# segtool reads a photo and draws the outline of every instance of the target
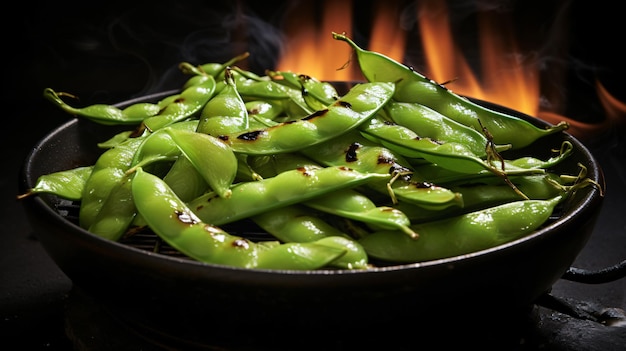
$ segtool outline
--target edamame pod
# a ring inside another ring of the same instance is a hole
[[[166,131],[180,149],[184,155],[198,171],[217,195],[224,198],[230,197],[232,193],[231,186],[237,173],[238,161],[231,148],[216,138],[207,134],[190,131],[174,129],[167,129]]]
[[[250,154],[272,154],[296,151],[314,145],[343,134],[357,127],[375,114],[391,98],[394,88],[393,83],[364,83],[355,86],[344,96],[325,110],[320,111],[296,121],[281,123],[278,126],[219,136],[222,140],[232,147],[235,152]]]
[[[189,202],[189,206],[203,222],[217,225],[221,225],[252,216],[268,210],[309,200],[315,197],[345,188],[354,187],[371,181],[386,178],[390,176],[371,173],[363,173],[344,167],[327,167],[325,168],[299,168],[283,172],[273,177],[251,182],[237,183],[231,187],[232,195],[228,198],[220,197],[214,193],[205,194]]]
[[[151,229],[168,244],[191,258],[204,262],[246,268],[283,269],[317,269],[322,267],[345,254],[345,250],[314,243],[258,244],[242,237],[231,235],[220,228],[203,222],[175,194],[163,180],[139,167],[133,175],[132,184],[132,194],[140,214]]]
[[[556,133],[566,129],[570,126],[565,122],[545,128],[540,128],[521,118],[485,107],[457,94],[417,72],[411,68],[380,53],[363,49],[345,35],[336,33],[331,33],[334,39],[347,42],[355,51],[361,71],[368,81],[375,81],[396,82],[396,88],[393,99],[400,102],[418,103],[428,107],[458,122],[480,131],[485,127],[493,137],[493,142],[497,144],[509,144],[516,149],[529,145],[540,137]]]
[[[68,200],[79,201],[82,197],[83,190],[86,182],[93,170],[94,166],[84,166],[66,170],[60,171],[42,175],[37,180],[33,188],[29,189],[26,193],[18,195],[18,200],[36,194],[52,194]]]
[[[565,197],[560,195],[547,200],[520,200],[461,215],[430,222],[415,224],[410,227],[421,236],[416,240],[411,239],[399,231],[378,231],[357,240],[371,257],[392,262],[418,262],[446,258],[478,251],[499,245],[514,240],[530,233],[538,228],[548,220],[554,209]]]
[[[44,97],[66,112],[73,115],[83,117],[97,123],[105,125],[122,125],[137,124],[149,117],[156,115],[161,111],[161,107],[157,104],[143,102],[134,104],[122,109],[112,105],[104,104],[95,104],[80,108],[71,106],[63,101],[60,97],[64,95],[71,96],[70,94],[64,93],[58,93],[50,88],[46,88],[43,93]]]

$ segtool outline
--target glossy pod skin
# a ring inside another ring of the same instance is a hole
[[[409,330],[426,333],[429,327],[439,329],[453,316],[455,323],[471,322],[475,312],[501,322],[503,310],[509,315],[525,310],[552,286],[570,266],[592,233],[595,217],[602,201],[599,190],[590,187],[579,191],[564,204],[558,216],[537,231],[512,242],[469,254],[415,264],[395,264],[356,272],[325,269],[310,271],[288,270],[253,270],[215,265],[150,251],[124,243],[114,242],[89,233],[61,212],[68,201],[46,195],[24,198],[23,204],[38,239],[54,261],[76,285],[119,315],[176,335],[183,335],[196,328],[207,330],[231,329],[234,324],[265,337],[277,326],[259,323],[259,315],[291,321],[282,326],[284,332],[326,331],[335,327],[346,332],[362,332],[363,324],[346,323],[346,318],[330,318],[340,311],[354,320],[372,320],[397,327],[399,318],[419,316]],[[32,188],[38,176],[82,164],[93,164],[102,151],[92,141],[105,139],[117,131],[73,119],[53,131],[34,147],[24,163],[22,189]],[[538,157],[564,140],[571,141],[574,149],[570,157],[554,166],[558,173],[577,174],[579,162],[587,166],[589,177],[603,184],[601,170],[591,154],[579,141],[565,133],[557,133],[531,146],[529,150]],[[175,92],[165,92],[154,96],[143,97],[141,101],[158,100]],[[501,109],[541,125],[540,121],[500,107]],[[206,334],[198,333],[193,336],[211,343]],[[308,318],[293,319],[294,310]],[[219,318],[207,318],[208,314]]]
[[[95,104],[84,107],[75,107],[71,106],[62,100],[61,96],[70,94],[57,92],[50,88],[44,89],[44,97],[66,112],[76,116],[79,116],[104,125],[135,125],[141,122],[146,118],[158,114],[161,110],[160,104],[142,102],[138,102],[122,109],[118,108],[117,106],[104,104]]]
[[[363,237],[359,241],[371,257],[393,262],[419,262],[456,256],[478,251],[497,246],[514,240],[530,233],[546,222],[556,206],[563,200],[563,196],[559,195],[551,199],[545,200],[525,200],[515,201],[481,210],[436,221],[412,225],[412,229],[420,236],[419,240],[407,240],[406,236],[397,231],[379,231]]]
[[[493,137],[493,142],[497,144],[510,144],[513,148],[518,149],[531,144],[539,138],[565,130],[570,126],[564,122],[557,125],[540,128],[525,120],[511,114],[485,107],[455,93],[405,65],[377,52],[365,50],[358,46],[354,41],[342,34],[333,33],[333,39],[347,42],[355,51],[361,71],[368,81],[375,81],[396,82],[396,88],[393,98],[397,102],[418,103],[428,107],[460,123],[480,131],[486,128]]]
[[[307,168],[303,167],[280,173],[274,177],[268,178],[253,182],[236,183],[231,189],[233,194],[228,198],[219,197],[214,193],[207,193],[189,202],[188,205],[203,222],[219,225],[229,223],[258,214],[263,211],[300,202],[341,189],[353,187],[364,184],[370,181],[388,178],[388,176],[372,173],[362,173],[345,167]]]
[[[336,137],[357,127],[378,111],[392,96],[395,87],[390,83],[362,83],[351,88],[349,92],[325,110],[318,111],[311,115],[296,121],[282,123],[273,127],[218,136],[238,153],[253,154],[272,154],[296,151],[302,148],[318,144],[331,138]]]
[[[244,268],[309,270],[320,268],[346,253],[344,250],[314,243],[260,244],[241,237],[231,235],[220,228],[203,222],[181,201],[162,179],[138,168],[133,176],[132,185],[132,192],[139,211],[147,223],[156,233],[173,247],[198,261]]]

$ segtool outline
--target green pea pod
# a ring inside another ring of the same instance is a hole
[[[344,167],[327,167],[325,168],[300,168],[283,172],[274,177],[251,182],[237,183],[231,187],[232,195],[228,198],[219,197],[214,193],[207,193],[189,202],[189,206],[204,222],[216,225],[220,225],[232,222],[258,214],[268,210],[293,204],[311,199],[315,197],[345,188],[354,187],[371,181],[388,177],[384,175],[369,173],[363,173]]]
[[[125,176],[126,171],[130,168],[133,161],[136,150],[143,141],[141,138],[130,138],[122,143],[105,151],[99,156],[89,177],[85,183],[81,200],[79,212],[79,222],[80,226],[86,229],[90,227],[95,220],[104,202],[108,197],[112,189],[118,185]]]
[[[206,103],[200,114],[197,132],[218,136],[224,134],[241,131],[249,128],[249,118],[246,106],[242,98],[239,93],[232,76],[230,69],[227,68],[225,72],[225,87]]]
[[[18,200],[36,194],[52,194],[68,200],[78,201],[81,200],[84,187],[87,180],[91,174],[94,166],[84,166],[66,170],[60,171],[42,175],[37,180],[34,186],[25,193],[17,196]]]
[[[178,129],[190,131],[195,131],[197,128],[198,120],[189,120],[175,123],[163,128],[157,130],[153,132],[149,132],[143,136],[143,141],[139,146],[134,156],[132,164],[134,166],[140,164],[140,162],[145,162],[145,160],[153,158],[160,159],[180,156],[180,151],[178,147],[167,132],[168,129]]]
[[[250,52],[244,52],[244,53],[236,56],[223,63],[206,63],[199,66],[200,70],[204,73],[212,76],[218,78],[220,74],[222,74],[226,68],[232,66],[238,62],[242,61],[250,56]]]
[[[413,240],[399,231],[379,231],[363,237],[358,240],[370,257],[392,262],[419,262],[456,256],[494,247],[527,235],[540,227],[548,220],[556,206],[564,199],[563,194],[547,200],[520,200],[461,215],[413,225],[410,227],[419,234],[418,240]]]
[[[369,268],[367,254],[361,246],[361,245],[344,233],[318,216],[312,213],[311,209],[298,205],[293,205],[267,211],[252,217],[251,218],[255,223],[282,242],[310,242],[314,241],[319,244],[326,244],[337,248],[346,250],[346,254],[329,263],[330,266],[346,269],[362,269]]]
[[[162,178],[165,182],[176,194],[182,201],[189,201],[199,196],[208,190],[209,190],[209,185],[205,179],[187,157],[178,157],[166,174]]]
[[[408,128],[395,124],[386,122],[381,118],[375,117],[370,119],[368,123],[363,124],[360,129],[366,136],[379,142],[383,145],[406,157],[417,157],[422,158],[440,167],[464,173],[477,173],[486,170],[502,176],[506,174],[504,169],[501,168],[499,163],[493,163],[480,157],[464,144],[453,142],[439,143],[429,138],[422,138]]]
[[[342,34],[332,33],[334,39],[346,42],[355,50],[361,72],[368,81],[396,82],[396,89],[393,97],[395,101],[422,104],[458,122],[482,132],[484,126],[493,137],[493,142],[497,144],[509,144],[516,149],[532,144],[538,138],[565,130],[570,126],[565,122],[546,128],[541,128],[521,118],[485,107],[455,93],[443,86],[427,78],[413,69],[380,53],[362,49],[353,41]]]
[[[280,100],[290,99],[291,95],[288,89],[281,85],[271,80],[265,80],[257,81],[248,79],[246,80],[236,80],[236,87],[240,94],[248,99],[257,99]]]
[[[403,201],[421,205],[430,208],[443,208],[462,205],[462,198],[456,193],[435,184],[415,179],[407,161],[400,155],[384,147],[365,138],[357,131],[351,131],[343,137],[331,139],[317,146],[303,149],[301,153],[326,166],[346,166],[362,172],[372,172],[384,174],[401,175],[390,184],[386,182],[370,182],[367,186],[383,194],[388,194],[392,196],[392,203]]]
[[[410,221],[403,212],[395,208],[386,206],[378,206],[366,196],[352,189],[341,189],[303,202],[303,204],[316,210],[365,223],[378,230],[384,229],[388,230],[395,229],[402,231],[411,238],[417,238],[417,234],[410,228]]]
[[[104,104],[93,104],[85,107],[79,108],[71,106],[66,103],[61,99],[60,95],[70,95],[65,93],[58,93],[50,88],[45,88],[42,96],[66,112],[73,115],[83,117],[94,122],[105,125],[122,125],[137,124],[148,118],[157,114],[161,111],[161,107],[157,104],[149,103],[136,103],[122,109],[112,105]]]
[[[300,74],[288,71],[267,71],[268,76],[273,80],[284,84],[294,89],[300,90],[304,100],[310,108],[316,111],[323,109],[335,102],[339,97],[337,92],[333,85],[327,82],[322,82],[315,78],[305,74]]]
[[[301,168],[321,168],[322,166],[311,159],[299,153],[279,153],[281,154],[269,155],[247,155],[248,165],[264,178],[273,177],[285,171]]]
[[[463,199],[463,206],[432,210],[402,201],[395,207],[405,213],[412,223],[419,223],[458,215],[513,201],[521,200],[521,196],[509,186],[502,183],[501,179],[491,176],[476,180],[459,181],[458,183],[448,185],[450,189],[461,195]],[[570,186],[561,183],[559,176],[549,173],[534,175],[514,176],[509,178],[514,185],[530,199],[536,199],[545,200],[556,196],[565,193]]]
[[[300,204],[295,204],[265,211],[251,217],[251,219],[264,230],[282,242],[308,242],[318,240],[325,237],[332,236],[348,236],[336,227],[327,222],[316,212]]]
[[[128,177],[124,177],[114,185],[106,199],[103,202],[101,207],[90,226],[87,229],[89,232],[113,241],[118,241],[123,235],[133,221],[136,214],[137,213],[131,190],[131,182]]]
[[[364,83],[355,86],[344,96],[325,110],[319,111],[309,116],[293,122],[282,123],[274,127],[248,131],[242,133],[228,134],[220,137],[233,148],[235,152],[251,154],[271,154],[296,151],[300,149],[321,143],[332,138],[336,137],[356,128],[374,115],[391,98],[394,88],[393,83]]]
[[[261,245],[242,237],[231,235],[220,228],[203,222],[187,206],[160,178],[138,168],[133,176],[132,185],[132,194],[140,214],[151,229],[161,238],[171,246],[189,257],[202,262],[245,268],[274,269],[317,269],[322,267],[345,254],[345,250],[314,243],[290,243],[279,245]]]
[[[121,132],[116,134],[112,137],[102,142],[97,143],[98,148],[107,149],[113,147],[123,142],[129,138],[133,137],[135,133],[135,131],[123,131]]]
[[[273,120],[277,117],[284,113],[283,105],[275,100],[254,100],[245,102],[246,109],[250,118],[259,117],[265,120]]]
[[[182,91],[177,99],[171,104],[160,114],[144,119],[143,123],[150,131],[154,131],[166,126],[186,119],[196,114],[200,113],[203,108],[213,95],[216,89],[216,84],[215,79],[210,78],[203,83],[191,86]]]
[[[218,139],[210,135],[201,133],[175,129],[167,129],[167,133],[174,141],[181,151],[190,161],[198,171],[202,175],[213,191],[221,197],[226,198],[230,197],[232,193],[230,188],[237,173],[238,161],[232,149]]]
[[[460,123],[434,110],[422,105],[414,103],[405,103],[390,101],[384,108],[385,113],[392,121],[413,131],[421,137],[429,138],[437,142],[453,142],[465,145],[468,148],[476,155],[480,157],[486,156],[485,149],[489,142],[486,136],[477,130]],[[500,146],[499,149],[504,150],[510,146]]]

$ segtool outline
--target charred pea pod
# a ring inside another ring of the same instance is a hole
[[[281,154],[269,155],[247,155],[247,161],[250,168],[254,170],[258,174],[264,178],[268,178],[273,177],[285,171],[301,168],[321,168],[322,166],[310,158],[298,153],[279,153]]]
[[[510,177],[545,173],[547,169],[556,165],[566,159],[573,151],[571,143],[564,140],[560,149],[555,151],[558,153],[544,160],[535,157],[527,156],[503,161],[505,173]],[[431,163],[424,163],[417,165],[413,165],[414,172],[419,175],[422,179],[431,180],[437,179],[438,183],[444,185],[452,183],[485,181],[489,178],[494,178],[494,174],[488,170],[484,170],[474,173],[468,173],[456,171],[457,170],[443,168]]]
[[[405,213],[412,223],[419,223],[458,215],[522,199],[510,186],[502,184],[501,180],[493,176],[475,180],[461,181],[447,185],[451,190],[462,195],[464,206],[433,210],[411,204],[406,202],[400,203],[395,207]],[[533,175],[515,176],[509,178],[514,185],[531,200],[545,200],[565,193],[570,186],[561,181],[558,175],[550,173]]]
[[[216,85],[214,78],[209,78],[207,81],[187,88],[180,93],[176,100],[166,107],[162,113],[143,120],[143,124],[149,131],[154,131],[166,126],[186,119],[200,113],[205,104],[213,97]]]
[[[232,147],[235,152],[250,154],[272,154],[296,151],[325,141],[343,134],[356,128],[374,115],[391,97],[394,87],[392,83],[364,83],[355,86],[344,96],[325,110],[320,111],[296,121],[282,123],[277,126],[224,135],[219,137]]]
[[[519,200],[477,211],[433,221],[415,224],[410,227],[421,236],[416,240],[411,239],[399,231],[378,231],[360,238],[358,242],[363,246],[370,257],[392,262],[419,262],[457,256],[497,246],[524,236],[539,228],[548,220],[556,206],[563,201],[565,195],[559,195],[547,200]]]
[[[226,198],[230,197],[232,193],[230,187],[233,182],[237,172],[238,161],[232,149],[218,139],[207,134],[183,130],[173,129],[167,129],[166,131],[184,155],[204,178],[211,188],[219,197]]]
[[[444,208],[450,206],[457,206],[462,204],[462,199],[458,194],[440,186],[414,178],[408,162],[400,155],[385,147],[371,141],[362,136],[358,131],[351,131],[344,137],[331,139],[317,146],[303,149],[299,152],[325,166],[346,166],[362,172],[370,172],[393,175],[390,182],[371,182],[366,185],[379,193],[390,195],[392,202],[405,201],[431,208]]]
[[[105,151],[99,156],[89,177],[85,183],[81,200],[79,212],[79,222],[80,226],[86,229],[90,227],[95,220],[104,202],[108,197],[112,189],[120,183],[125,176],[125,172],[129,169],[133,161],[135,152],[143,140],[140,138],[131,138],[126,141],[112,148]]]
[[[378,142],[405,157],[422,158],[445,169],[456,170],[467,173],[475,173],[486,170],[499,174],[504,171],[473,153],[469,148],[462,144],[452,142],[444,143],[440,143],[429,138],[422,138],[411,130],[403,126],[387,121],[375,116],[361,126],[360,129],[368,139]]]
[[[318,240],[324,237],[331,236],[349,236],[341,231],[336,227],[324,220],[320,214],[300,204],[295,204],[265,211],[251,217],[251,219],[264,230],[282,242],[308,242]]]
[[[270,269],[291,269],[298,270],[317,269],[325,266],[334,260],[345,254],[345,250],[315,243],[258,244],[242,237],[231,235],[215,225],[205,223],[195,215],[185,203],[176,196],[162,179],[138,168],[132,178],[132,194],[139,212],[150,228],[161,238],[171,246],[189,257],[202,262],[247,268]]]
[[[319,244],[327,244],[347,251],[346,254],[333,261],[328,265],[346,269],[363,269],[368,268],[368,258],[367,254],[362,247],[346,234],[339,230],[319,216],[312,213],[310,209],[304,207],[299,205],[292,205],[285,207],[267,211],[252,217],[251,218],[257,225],[282,242],[308,242],[315,241]]]
[[[268,210],[305,201],[340,189],[358,186],[371,181],[389,177],[384,175],[360,172],[344,167],[327,167],[325,168],[300,168],[283,172],[273,177],[251,182],[238,183],[231,186],[232,194],[229,198],[220,197],[213,192],[205,194],[189,202],[189,206],[204,222],[219,225],[232,222],[258,214]]]
[[[380,53],[363,49],[343,34],[332,33],[334,39],[347,42],[355,51],[361,71],[368,81],[377,81],[396,82],[396,88],[393,99],[400,102],[417,103],[428,107],[458,122],[481,131],[485,128],[493,135],[493,142],[497,144],[511,144],[512,148],[517,149],[531,144],[538,138],[565,130],[570,126],[565,122],[545,128],[541,128],[521,118],[485,107],[457,94],[419,73],[411,68]]]
[[[208,134],[214,136],[235,132],[239,132],[249,128],[248,112],[244,102],[238,91],[229,68],[226,68],[224,80],[226,84],[217,94],[206,103],[201,112],[197,129],[197,132]]]
[[[201,84],[208,80],[219,80],[219,77],[227,67],[231,66],[238,62],[243,60],[249,57],[249,52],[244,52],[244,54],[238,55],[223,63],[206,63],[201,65],[195,66],[187,62],[182,62],[178,65],[182,73],[193,76],[183,85],[183,90],[191,86]]]
[[[490,141],[487,138],[482,132],[453,120],[442,114],[434,110],[422,105],[414,103],[405,103],[390,101],[384,108],[385,115],[392,121],[397,124],[412,130],[422,137],[430,138],[435,141],[448,142],[453,142],[465,145],[468,148],[477,156],[482,157],[486,156],[486,147]],[[499,151],[508,149],[510,145],[497,146]]]
[[[158,104],[143,102],[133,104],[123,109],[121,109],[113,105],[103,104],[94,104],[81,108],[71,106],[62,100],[61,96],[74,96],[70,94],[61,92],[57,92],[50,88],[45,88],[42,96],[69,114],[82,117],[97,123],[105,125],[133,125],[138,124],[147,118],[158,114],[161,110],[161,106]]]
[[[315,78],[305,74],[300,74],[287,71],[275,71],[269,70],[265,73],[273,80],[279,82],[292,88],[300,90],[302,96],[304,100],[311,109],[315,111],[324,109],[335,101],[339,99],[338,93],[332,84],[320,81]]]
[[[374,230],[387,230],[394,229],[402,231],[411,238],[416,239],[418,235],[410,228],[410,221],[406,215],[401,211],[395,208],[387,206],[378,206],[366,196],[352,189],[341,189],[303,202],[303,204],[316,210],[357,221],[365,223]]]
[[[249,52],[244,52],[244,53],[236,56],[223,63],[207,63],[200,65],[200,69],[205,73],[217,78],[221,74],[223,73],[226,68],[232,66],[241,61],[249,57]]]
[[[68,200],[79,201],[82,197],[83,190],[86,182],[93,170],[94,166],[82,166],[71,169],[55,172],[39,176],[34,186],[25,193],[18,195],[17,199],[22,199],[37,194],[51,194]]]

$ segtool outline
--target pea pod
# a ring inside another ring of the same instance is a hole
[[[367,186],[383,194],[391,195],[393,203],[404,201],[431,208],[442,208],[461,205],[463,200],[459,195],[443,187],[414,178],[408,162],[400,155],[384,147],[365,138],[357,131],[348,132],[344,137],[331,139],[317,146],[303,149],[299,152],[326,166],[346,166],[362,172],[372,172],[384,174],[390,174],[394,176],[393,182],[370,182]]]
[[[222,140],[231,146],[235,152],[251,154],[272,154],[296,151],[314,145],[343,134],[357,127],[375,114],[390,99],[394,89],[392,83],[364,83],[355,86],[344,96],[325,110],[319,111],[297,121],[282,123],[278,126],[219,136]]]
[[[369,138],[375,140],[385,146],[406,157],[416,157],[423,158],[432,163],[440,167],[466,173],[475,173],[486,170],[499,174],[504,174],[502,169],[477,155],[469,148],[464,144],[453,142],[448,142],[440,143],[429,138],[422,138],[411,130],[403,126],[393,123],[387,122],[377,116],[362,125],[360,130]]]
[[[303,204],[317,210],[365,223],[375,229],[396,229],[401,231],[411,238],[416,239],[418,235],[410,228],[410,221],[406,215],[401,211],[395,208],[387,206],[378,206],[366,196],[352,189],[341,189],[303,202]]]
[[[218,78],[220,74],[222,74],[226,68],[232,66],[241,61],[249,57],[250,53],[249,52],[245,52],[241,54],[236,56],[223,63],[206,63],[199,66],[199,69],[204,73],[212,76]]]
[[[222,142],[216,138],[207,134],[190,131],[174,129],[167,129],[166,131],[176,144],[184,155],[194,166],[204,178],[214,192],[220,197],[227,198],[231,196],[232,192],[230,188],[237,173],[238,162],[236,156],[230,148]]]
[[[123,235],[133,221],[137,213],[131,190],[131,182],[126,175],[115,184],[106,198],[103,202],[101,207],[94,219],[87,229],[89,232],[113,241],[118,241]]]
[[[182,201],[189,201],[199,196],[210,189],[209,185],[205,179],[187,157],[178,157],[166,174],[162,178],[174,192]]]
[[[565,122],[545,128],[541,128],[521,118],[485,107],[457,94],[419,73],[413,69],[380,53],[363,49],[345,35],[336,33],[331,33],[334,39],[346,42],[355,50],[359,65],[362,73],[368,81],[377,81],[396,82],[396,89],[392,98],[400,102],[417,103],[428,107],[458,122],[480,131],[486,128],[493,137],[493,142],[497,144],[509,144],[516,149],[532,144],[538,138],[565,130],[570,126]]]
[[[200,113],[205,105],[213,95],[215,91],[216,85],[215,79],[211,78],[199,84],[190,86],[181,92],[176,100],[165,109],[163,113],[144,119],[143,123],[151,132],[166,126],[186,119]]]
[[[504,184],[496,177],[484,177],[480,179],[461,181],[446,185],[452,190],[459,194],[463,199],[463,206],[432,210],[405,202],[400,203],[395,207],[402,211],[414,224],[453,216],[490,207],[508,202],[521,200],[523,198],[509,186]],[[566,192],[569,186],[562,183],[557,175],[549,173],[544,174],[516,176],[508,178],[516,187],[530,199],[538,199],[545,200]]]
[[[299,205],[293,205],[267,211],[250,218],[263,229],[283,242],[308,242],[315,241],[319,244],[327,244],[347,251],[346,254],[329,263],[329,265],[346,269],[362,269],[369,268],[367,254],[362,247],[346,234],[339,230],[334,226],[325,221],[319,216],[312,214],[310,209],[304,207]]]
[[[274,177],[251,182],[237,183],[231,187],[232,195],[228,198],[220,197],[213,192],[205,194],[189,202],[189,206],[203,222],[219,225],[232,222],[258,214],[268,210],[309,200],[315,197],[345,188],[354,187],[371,181],[388,177],[384,175],[369,173],[363,173],[344,167],[328,167],[324,168],[300,168],[283,172]]]
[[[201,112],[197,129],[197,132],[203,133],[215,136],[234,132],[238,132],[249,128],[249,118],[247,109],[243,100],[239,93],[232,76],[230,69],[226,68],[224,81],[227,85],[207,102]]]
[[[103,104],[93,104],[85,107],[79,108],[71,106],[62,100],[60,96],[67,95],[72,96],[66,93],[59,93],[50,88],[46,88],[43,93],[44,97],[66,112],[78,116],[83,117],[97,123],[105,125],[122,125],[137,124],[149,117],[156,115],[161,111],[161,107],[157,104],[142,102],[133,104],[123,109],[121,109],[113,105]]]
[[[519,200],[477,211],[429,222],[415,224],[410,227],[419,234],[418,240],[413,240],[400,231],[379,231],[363,237],[358,240],[370,257],[392,262],[416,262],[432,260],[462,255],[496,246],[522,237],[536,230],[548,220],[556,206],[564,200],[565,196],[559,195],[547,200]]]
[[[36,194],[52,194],[68,200],[79,201],[82,197],[83,190],[86,182],[93,170],[94,166],[84,166],[66,170],[64,170],[43,175],[38,178],[34,186],[25,193],[17,196],[18,200]]]
[[[130,138],[124,142],[102,153],[95,162],[94,167],[89,177],[85,183],[81,200],[79,212],[79,222],[80,226],[86,229],[90,227],[95,220],[104,202],[108,197],[112,189],[118,185],[125,176],[126,171],[130,168],[134,158],[135,153],[138,147],[143,141],[141,138]]]
[[[349,236],[330,224],[321,217],[318,212],[314,211],[300,204],[295,204],[265,211],[251,217],[251,219],[264,230],[278,239],[283,242],[308,242],[318,240],[324,237],[333,236]]]
[[[315,78],[305,74],[300,74],[288,71],[274,71],[268,70],[267,74],[272,80],[280,82],[294,89],[300,90],[304,100],[311,109],[316,110],[324,109],[338,99],[340,99],[337,92],[333,85],[327,82],[322,82]]]
[[[168,244],[189,257],[202,262],[236,267],[266,269],[289,269],[300,270],[321,268],[345,254],[345,250],[315,243],[258,244],[242,237],[231,235],[218,227],[204,222],[194,214],[186,204],[178,198],[162,179],[145,171],[140,167],[134,172],[132,183],[132,194],[140,214],[151,229]]]
[[[476,155],[480,157],[486,156],[485,149],[489,142],[487,138],[482,132],[453,120],[442,114],[425,106],[415,103],[404,103],[391,101],[385,106],[384,111],[390,120],[411,130],[422,137],[431,139],[437,142],[453,142],[465,145],[469,149]],[[500,151],[505,149],[509,146],[499,146]]]
[[[195,131],[197,128],[198,120],[190,120],[188,121],[183,121],[171,124],[166,127],[157,130],[153,132],[148,132],[143,135],[143,140],[137,149],[132,162],[133,166],[152,158],[158,159],[172,157],[176,157],[181,154],[178,147],[167,132],[168,129],[180,129],[190,131]]]

